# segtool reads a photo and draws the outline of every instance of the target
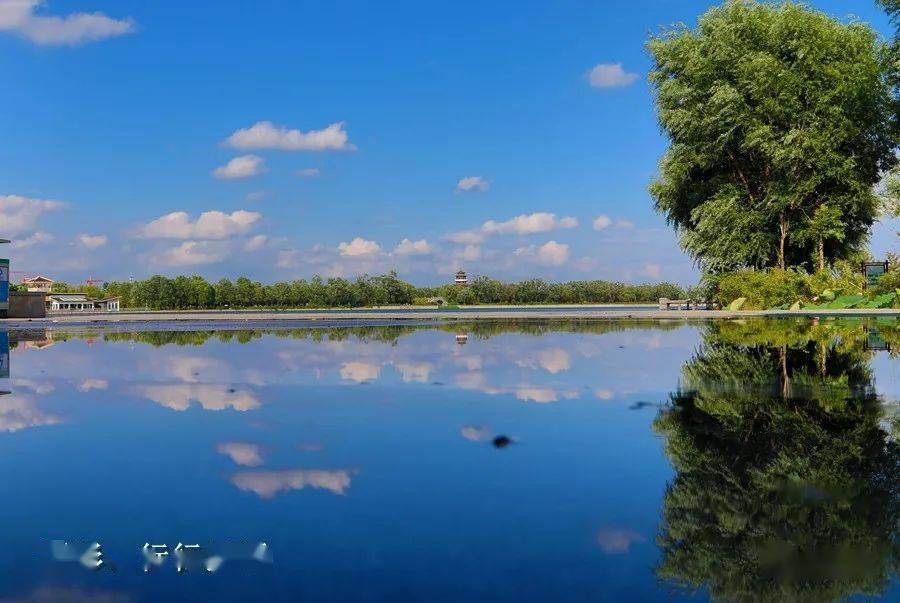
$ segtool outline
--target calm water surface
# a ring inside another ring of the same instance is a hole
[[[464,325],[241,331],[132,332],[0,331],[0,393],[0,516],[0,602],[273,601],[602,601],[723,600],[756,601],[900,600],[898,525],[900,521],[900,320],[694,322],[610,321],[498,322]],[[145,573],[144,543],[165,544],[169,553]],[[91,571],[96,556],[81,556],[94,541],[102,544],[103,566]],[[176,544],[201,545],[183,552],[185,573],[177,572]]]

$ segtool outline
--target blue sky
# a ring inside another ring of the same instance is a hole
[[[192,273],[214,278],[244,274],[263,280],[397,270],[405,277],[422,284],[442,282],[457,268],[504,278],[659,280],[693,283],[697,276],[646,193],[664,147],[645,77],[650,63],[643,46],[648,34],[664,23],[692,22],[713,3],[693,0],[635,0],[628,2],[310,2],[274,1],[0,0],[0,72],[5,80],[0,102],[0,235],[19,241],[8,253],[16,270],[67,280]],[[839,17],[854,15],[890,35],[888,20],[867,0],[822,0],[812,5]],[[897,247],[896,223],[877,225],[872,245],[877,254]]]

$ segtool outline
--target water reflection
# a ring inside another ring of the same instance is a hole
[[[666,489],[658,544],[663,552],[657,575],[692,589],[707,588],[715,599],[742,601],[834,601],[856,594],[879,595],[887,586],[900,561],[897,538],[900,515],[900,452],[896,438],[898,422],[883,424],[891,410],[876,393],[871,368],[871,329],[852,322],[825,321],[808,323],[719,322],[707,328],[702,345],[683,369],[683,382],[653,425],[665,438],[665,451],[677,473]],[[896,323],[886,323],[880,330],[880,338],[897,339]]]
[[[707,599],[736,600],[833,600],[859,593],[897,596],[900,400],[900,321],[735,321],[718,323],[541,321],[241,331],[108,332],[37,331],[13,333],[9,341],[12,379],[0,371],[0,395],[0,481],[16,488],[4,511],[10,538],[27,544],[76,532],[101,540],[111,534],[129,546],[157,533],[177,538],[189,527],[215,538],[224,530],[269,539],[279,552],[277,571],[258,581],[272,585],[271,600],[356,600],[361,591],[383,601],[402,593],[415,600],[446,592],[442,600],[547,601]],[[0,578],[0,592],[19,593],[17,600],[58,600],[95,592],[90,581],[77,588],[35,588],[48,573],[33,554],[28,576]],[[253,600],[245,573],[216,575],[220,601]],[[184,595],[161,574],[153,582],[169,589],[150,593],[145,585],[126,584],[124,593]],[[78,506],[60,504],[58,492],[79,492]],[[12,567],[20,557],[0,549],[0,567]],[[121,574],[105,584],[120,586]]]

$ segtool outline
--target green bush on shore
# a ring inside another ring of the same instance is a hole
[[[813,308],[817,309],[884,308],[900,306],[900,270],[895,269],[880,278],[875,286],[866,289],[864,278],[850,263],[839,264],[835,270],[808,274],[799,269],[741,270],[715,277],[709,286],[712,291],[712,297],[721,307],[726,308],[736,300],[743,299],[740,310],[751,310]]]

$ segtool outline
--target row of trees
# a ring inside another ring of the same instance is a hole
[[[729,0],[703,14],[695,30],[679,25],[651,38],[647,46],[654,63],[649,79],[655,90],[659,121],[671,144],[661,163],[659,176],[650,189],[657,207],[679,234],[681,244],[707,274],[744,268],[802,268],[810,272],[827,270],[836,260],[857,258],[864,250],[872,226],[883,206],[875,187],[897,164],[900,63],[897,44],[883,42],[872,28],[860,22],[844,23],[801,4],[760,2],[756,0]],[[900,1],[880,0],[894,17],[900,16]]]
[[[54,292],[82,291],[94,296],[120,296],[122,306],[167,310],[242,308],[288,308],[361,307],[433,303],[438,298],[449,304],[521,304],[622,303],[655,302],[661,297],[682,298],[687,294],[680,286],[668,283],[636,285],[605,281],[582,281],[563,283],[548,283],[539,279],[508,283],[482,276],[475,278],[467,288],[448,285],[437,287],[417,287],[398,278],[395,272],[379,276],[361,276],[353,280],[337,278],[302,280],[265,284],[242,277],[235,280],[224,279],[212,284],[200,276],[182,276],[171,278],[157,275],[145,280],[130,282],[109,282],[103,288],[73,287],[63,283],[54,284]]]

